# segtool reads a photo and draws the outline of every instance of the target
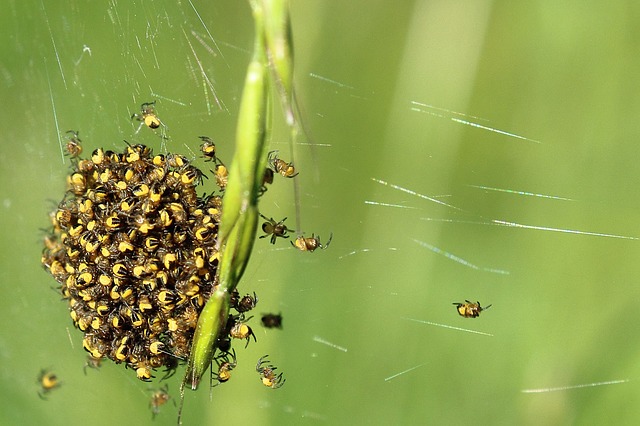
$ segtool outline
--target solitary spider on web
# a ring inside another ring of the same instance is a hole
[[[164,131],[166,127],[162,121],[158,118],[155,108],[155,101],[147,103],[143,103],[140,108],[140,113],[134,113],[131,117],[132,121],[134,119],[141,122],[134,134],[138,134],[143,125],[145,125],[153,130],[157,129],[162,126],[161,135],[162,139],[166,139]]]
[[[231,376],[231,372],[237,365],[235,350],[232,350],[232,352],[225,352],[215,357],[214,360],[218,366],[218,372],[211,371],[211,386],[216,386],[229,380]],[[218,382],[214,384],[214,380]]]
[[[331,242],[333,235],[332,232],[327,242],[323,245],[320,240],[320,236],[314,234],[310,237],[298,236],[295,241],[291,241],[291,244],[296,248],[301,251],[312,252],[319,248],[323,250],[327,248]]]
[[[289,163],[279,158],[278,157],[278,151],[276,150],[268,153],[268,163],[273,170],[281,175],[286,178],[292,178],[298,175],[292,161]]]
[[[267,364],[267,360],[268,354],[259,359],[256,366],[256,370],[260,375],[260,379],[264,386],[274,389],[276,389],[282,386],[286,380],[283,377],[283,373],[277,374],[275,373],[276,367],[270,364],[263,366],[263,365]]]
[[[265,238],[271,236],[270,241],[271,244],[276,244],[277,237],[286,238],[290,237],[286,234],[289,230],[284,223],[287,218],[282,219],[281,221],[277,222],[272,218],[268,218],[260,213],[261,217],[267,221],[262,224],[262,230],[266,233],[258,238]]]
[[[477,318],[482,311],[489,309],[493,305],[489,305],[483,308],[478,301],[474,303],[468,300],[465,300],[466,303],[458,302],[454,302],[453,305],[455,305],[458,312],[460,316],[467,318]]]

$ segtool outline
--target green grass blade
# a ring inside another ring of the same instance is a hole
[[[230,302],[230,294],[236,287],[247,265],[256,236],[259,215],[258,210],[258,195],[267,161],[266,149],[267,127],[267,65],[265,53],[262,8],[255,2],[251,2],[255,18],[256,34],[253,58],[248,68],[239,115],[236,140],[236,151],[230,168],[228,181],[223,201],[223,213],[218,237],[221,251],[221,259],[216,279],[216,286],[199,319],[195,333],[184,382],[189,384],[195,390],[214,356],[216,339],[226,323]]]

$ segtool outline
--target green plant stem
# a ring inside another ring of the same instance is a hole
[[[263,10],[258,2],[251,1],[256,30],[253,58],[249,65],[239,113],[236,140],[236,149],[229,173],[228,182],[223,200],[223,212],[218,236],[221,255],[214,290],[200,316],[194,336],[191,355],[189,359],[185,379],[192,389],[197,388],[203,375],[213,359],[216,348],[216,340],[226,324],[230,306],[230,294],[236,287],[247,265],[256,236],[259,215],[258,208],[258,196],[267,162],[266,144],[267,132],[267,62],[265,54]]]

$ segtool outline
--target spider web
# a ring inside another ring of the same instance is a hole
[[[295,199],[292,180],[277,179],[260,202],[263,215],[292,222],[298,205],[302,232],[334,237],[329,249],[300,254],[285,240],[259,240],[239,290],[257,293],[259,300],[251,323],[259,341],[245,349],[237,344],[238,366],[227,384],[186,394],[184,424],[218,423],[230,419],[242,424],[325,423],[467,423],[546,424],[600,422],[630,423],[640,412],[622,403],[638,396],[635,339],[639,241],[637,179],[638,131],[634,81],[638,65],[632,41],[639,35],[635,5],[622,3],[580,11],[561,5],[517,5],[510,3],[409,2],[402,5],[382,3],[292,2],[298,96],[306,133],[291,152],[285,127],[274,127],[271,148],[295,160],[301,197]],[[150,421],[149,394],[165,382],[141,383],[131,371],[110,363],[82,374],[85,357],[80,336],[37,261],[47,213],[61,196],[69,163],[60,150],[67,130],[78,130],[87,153],[95,148],[122,149],[126,141],[182,153],[204,166],[197,153],[201,134],[213,138],[221,159],[231,159],[238,105],[253,38],[249,6],[242,2],[113,1],[99,5],[80,2],[8,2],[0,27],[4,40],[0,62],[0,89],[5,107],[0,122],[4,140],[0,147],[3,220],[1,281],[3,285],[0,354],[3,363],[0,407],[8,420],[67,424],[70,419],[98,419],[143,424]],[[265,353],[284,375],[287,383],[276,391],[261,386],[254,364]],[[154,101],[168,139],[130,119],[142,103]],[[55,370],[63,383],[43,402],[37,396],[36,376],[43,367]],[[494,306],[474,319],[461,318],[452,304],[467,299]],[[282,312],[284,330],[266,330],[259,325],[260,314]],[[176,412],[171,402],[162,407],[154,422],[174,425]],[[166,381],[175,400],[182,372]]]

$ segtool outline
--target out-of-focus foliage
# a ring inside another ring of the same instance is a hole
[[[334,237],[329,249],[303,254],[283,241],[258,240],[244,277],[260,297],[257,313],[283,312],[284,330],[263,330],[254,317],[258,343],[239,353],[231,381],[213,389],[211,402],[207,391],[187,393],[184,424],[230,421],[255,424],[310,423],[430,423],[527,424],[598,423],[632,424],[639,417],[635,381],[537,393],[521,392],[637,378],[638,372],[636,331],[640,245],[638,229],[637,160],[640,156],[637,96],[639,9],[633,1],[602,5],[496,2],[293,2],[291,11],[296,58],[295,82],[307,137],[296,148],[295,166],[300,184],[301,231]],[[6,424],[151,423],[151,390],[120,367],[107,363],[84,374],[85,352],[64,304],[50,287],[56,285],[39,266],[46,216],[62,192],[69,159],[63,161],[58,141],[68,129],[79,130],[88,150],[100,146],[123,150],[124,140],[160,147],[158,134],[130,119],[142,103],[156,100],[157,112],[167,128],[167,150],[197,153],[198,135],[212,136],[222,157],[231,158],[241,88],[253,41],[251,13],[246,2],[190,2],[113,2],[101,5],[77,2],[7,3],[0,20],[0,94],[4,107],[0,119],[1,257],[0,412]],[[295,217],[292,181],[280,178],[266,192],[259,211],[269,218]],[[286,374],[287,384],[276,391],[264,388],[254,366],[265,353]],[[462,318],[451,303],[467,300],[493,306],[477,318]],[[62,385],[38,398],[40,370],[53,370]],[[288,128],[274,127],[272,147],[287,157]],[[155,424],[174,424],[176,411],[169,401],[155,417]],[[170,379],[168,393],[175,395],[180,377]],[[433,325],[440,324],[491,334],[475,334]],[[504,221],[529,227],[504,226]]]

